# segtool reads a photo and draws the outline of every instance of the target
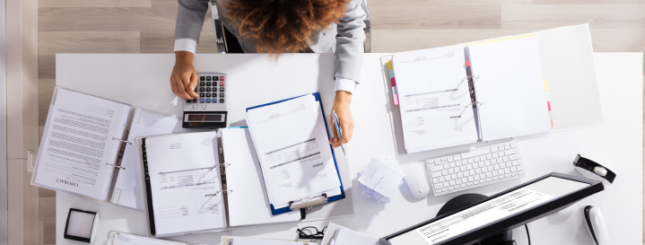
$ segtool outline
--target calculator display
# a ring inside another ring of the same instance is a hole
[[[188,121],[193,122],[218,122],[222,121],[222,115],[201,115],[197,114],[195,115],[187,115],[187,117]]]

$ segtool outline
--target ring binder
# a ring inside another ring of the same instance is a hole
[[[226,194],[234,191],[232,190],[219,190],[214,193],[208,195],[210,195],[215,196],[220,193],[226,193]]]
[[[128,141],[124,140],[114,137],[111,139],[121,141],[122,143],[126,143],[132,145],[132,143]]]
[[[106,163],[106,165],[108,165],[112,166],[116,168],[120,168],[120,169],[124,170],[127,168],[120,166],[114,164]]]

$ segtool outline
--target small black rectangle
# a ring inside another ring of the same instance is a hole
[[[207,76],[206,79],[206,81],[211,81],[211,77],[209,76]]]
[[[212,79],[213,77],[213,81],[218,81],[219,80],[219,76],[213,76]]]

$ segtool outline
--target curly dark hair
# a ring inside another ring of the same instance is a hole
[[[310,38],[314,33],[322,30],[346,15],[346,4],[351,0],[230,0],[227,6],[229,15],[242,37],[253,39],[257,52],[261,52],[274,54],[302,52],[308,48],[310,43]]]

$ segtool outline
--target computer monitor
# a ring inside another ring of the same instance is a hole
[[[601,181],[591,180],[558,173],[552,173],[507,190],[473,204],[464,206],[453,211],[436,217],[380,239],[380,245],[394,245],[427,244],[435,245],[456,244],[474,244],[493,236],[559,211],[584,198],[604,190]]]

